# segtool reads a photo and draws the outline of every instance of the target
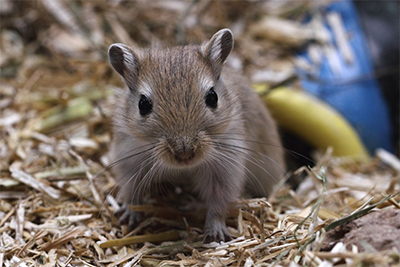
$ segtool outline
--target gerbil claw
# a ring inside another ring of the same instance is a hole
[[[218,243],[222,241],[227,242],[231,240],[233,240],[232,239],[226,227],[225,226],[219,229],[215,229],[206,230],[203,242],[204,244],[208,244],[214,242],[218,242]]]
[[[139,224],[142,219],[142,217],[140,213],[133,211],[126,205],[123,205],[119,210],[115,212],[115,214],[118,218],[119,216],[119,225],[128,225],[129,229],[132,230]]]
[[[217,242],[219,243],[223,241],[223,242],[227,242],[233,239],[231,237],[230,235],[225,235],[225,233],[221,239],[221,237],[220,235],[214,236],[206,235],[203,241],[204,244],[208,244],[213,242]]]

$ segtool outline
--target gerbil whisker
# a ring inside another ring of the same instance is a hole
[[[132,178],[136,177],[134,181],[135,190],[132,195],[131,198],[131,203],[135,202],[135,203],[139,204],[142,203],[144,197],[146,192],[145,190],[142,190],[143,185],[147,183],[147,178],[150,173],[154,167],[154,159],[151,154],[149,156],[145,158],[142,162],[140,169],[125,183],[128,184],[130,183]],[[149,170],[148,170],[144,176],[140,178],[139,182],[139,178],[144,169],[145,169],[152,164],[152,165]],[[133,201],[133,200],[137,200],[138,201]]]
[[[257,177],[242,163],[238,162],[237,160],[233,160],[233,158],[228,156],[226,153],[222,153],[222,152],[223,151],[232,153],[232,154],[236,152],[236,153],[240,153],[244,155],[243,159],[252,163],[261,169],[268,175],[274,179],[270,173],[261,166],[252,160],[251,160],[247,157],[249,156],[248,153],[238,150],[240,149],[233,148],[232,150],[232,148],[228,146],[226,147],[219,147],[221,148],[220,155],[225,157],[233,161],[243,167],[258,183],[261,189],[263,187],[261,183]],[[254,184],[252,179],[248,179],[252,184],[252,185],[256,190],[256,185]],[[264,192],[265,195],[268,193]],[[246,176],[248,178],[249,178],[247,174]],[[232,165],[234,166],[233,162]]]
[[[153,145],[156,143],[154,142],[155,143],[150,143],[139,147],[134,150],[129,152],[130,153],[134,152],[136,153],[131,154],[125,153],[128,154],[128,155],[118,159],[109,164],[100,171],[94,175],[93,179],[94,180],[103,174],[108,171],[115,166],[122,163],[126,160],[130,159],[143,153],[151,151],[153,149],[154,149]],[[147,146],[153,146],[148,149],[137,152],[135,152],[136,151]]]
[[[157,189],[156,193],[159,193],[159,197],[161,196],[167,203],[168,201],[167,197],[166,199],[167,193],[167,191],[164,186],[165,184],[166,183],[162,180],[169,178],[167,174],[166,176],[166,170],[162,163],[160,163],[157,170],[158,174],[155,178],[155,183],[157,187],[156,189]]]
[[[133,181],[133,185],[137,184],[139,175],[143,170],[143,169],[147,167],[149,163],[148,162],[150,158],[148,155],[143,161],[140,167],[140,169],[132,174],[131,173],[133,172],[135,168],[138,168],[138,166],[133,166],[126,171],[120,179],[117,179],[120,181],[115,185],[114,189],[119,187],[121,188],[118,193],[116,197],[118,199],[120,199],[120,197],[123,192],[124,188],[128,185]],[[133,194],[131,198],[131,200],[135,198],[140,198],[140,196]],[[130,173],[131,175],[128,179],[125,179]],[[123,182],[122,186],[120,187],[121,182]]]
[[[259,160],[252,156],[250,154],[243,151],[241,151],[245,149],[242,147],[236,146],[229,144],[219,142],[220,145],[223,145],[219,147],[226,150],[224,151],[230,151],[226,149],[231,149],[232,152],[242,153],[245,157],[244,158],[248,161],[252,163],[264,171],[272,178],[273,178],[272,175],[261,166],[259,162],[264,163],[263,161]],[[270,158],[264,155],[266,157],[269,159],[271,159]],[[253,151],[249,149],[252,152],[256,152],[254,151]],[[259,153],[259,154],[263,155],[260,153]]]
[[[226,143],[219,142],[219,143],[224,144],[232,148],[236,148],[241,150],[250,152],[260,156],[264,158],[269,160],[271,162],[277,165],[282,170],[284,170],[283,166],[280,165],[280,164],[270,157],[264,154],[251,149],[247,147],[240,146]],[[219,138],[223,140],[228,140],[241,141],[241,139]],[[214,141],[217,142],[219,141]],[[261,162],[263,161],[258,161]]]
[[[219,135],[223,137],[217,137],[219,138],[227,140],[237,141],[241,141],[246,142],[253,143],[261,145],[274,147],[276,148],[280,148],[286,152],[296,157],[300,157],[305,159],[313,163],[314,164],[316,164],[316,162],[308,157],[305,156],[293,150],[285,148],[282,146],[270,144],[263,142],[242,138],[234,138],[229,136],[224,133],[222,134],[214,134],[212,135],[217,136]]]
[[[162,180],[169,180],[170,176],[168,175],[167,174],[168,167],[160,160],[161,161],[158,161],[159,164],[157,172],[158,174],[156,178],[155,184],[157,185],[158,189],[157,193],[160,192],[161,196],[165,197],[167,192],[163,186],[164,184]],[[160,149],[161,150],[157,151],[156,156],[157,157],[161,158],[164,154],[168,153],[168,149],[164,147],[160,147]],[[165,199],[166,201],[168,200],[166,199]]]
[[[238,152],[251,158],[260,164],[265,163],[264,161],[253,156],[248,153],[245,152],[245,148],[239,146],[221,142],[217,141],[214,141],[215,145],[216,145],[219,147],[228,148],[232,149],[232,151]],[[247,148],[249,152],[260,155],[261,156],[265,156],[263,154],[253,150]],[[254,163],[253,161],[252,163]]]
[[[142,148],[155,145],[153,144],[155,143],[150,143],[145,145],[138,147],[134,150],[129,152],[130,154],[124,157],[118,159],[109,164],[96,174],[90,182],[90,183],[94,183],[96,179],[106,172],[108,171],[115,166],[124,162],[124,161],[129,159],[140,155],[149,151],[153,149],[153,146],[148,149],[137,152],[136,151]],[[108,195],[112,195],[114,192],[124,180],[125,179],[117,179],[120,180],[116,183],[108,194]],[[133,167],[126,172],[123,176],[124,177],[130,173],[135,168]],[[105,198],[101,206],[101,210],[103,209],[106,203],[106,199]],[[117,200],[119,196],[121,191],[117,194]]]
[[[141,179],[141,180],[137,186],[136,185],[136,190],[139,194],[140,202],[145,193],[149,191],[151,183],[152,184],[154,184],[153,180],[158,178],[155,174],[159,174],[163,168],[159,161],[157,159],[162,156],[163,153],[167,152],[167,149],[162,146],[158,145],[154,145],[154,152],[146,159],[149,163],[146,163],[146,167],[150,165],[151,163],[151,167]]]
[[[223,167],[225,171],[226,171],[232,176],[234,176],[234,173],[232,172],[230,167],[236,167],[232,162],[227,159],[231,158],[220,151],[215,151],[210,153],[211,158],[214,158],[219,160],[210,161],[210,163],[209,164],[214,166],[215,167]],[[221,161],[225,164],[221,164],[221,166],[220,166],[215,163],[219,161]],[[224,158],[221,158],[222,157]]]

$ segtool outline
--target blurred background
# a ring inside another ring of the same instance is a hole
[[[235,48],[227,63],[234,68],[243,71],[271,109],[280,126],[284,143],[294,167],[312,163],[307,159],[315,157],[315,152],[324,154],[330,146],[335,156],[370,157],[379,147],[399,156],[399,1],[215,1],[203,0],[181,1],[120,1],[116,0],[78,1],[48,0],[26,1],[0,0],[0,7],[0,157],[4,159],[0,164],[3,171],[16,159],[23,159],[27,169],[40,155],[33,156],[26,152],[33,149],[57,159],[57,152],[42,141],[47,138],[64,139],[94,161],[101,161],[106,152],[111,137],[109,129],[110,104],[114,87],[123,86],[120,77],[112,71],[107,58],[107,50],[110,44],[121,41],[134,49],[156,45],[179,45],[207,40],[218,30],[227,27],[233,31],[235,38]],[[34,168],[47,165],[45,158]],[[295,156],[290,151],[304,156]]]

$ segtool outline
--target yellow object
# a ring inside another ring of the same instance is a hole
[[[329,147],[333,147],[333,155],[341,157],[350,157],[363,160],[369,158],[368,153],[357,133],[344,117],[343,117],[334,109],[317,98],[305,92],[290,89],[282,87],[273,90],[261,97],[269,108],[273,116],[280,126],[294,133],[308,142],[315,147],[324,151]]]

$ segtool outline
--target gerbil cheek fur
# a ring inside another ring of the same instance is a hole
[[[159,186],[163,179],[184,176],[193,183],[193,187],[207,207],[207,213],[204,231],[204,239],[206,243],[214,241],[226,241],[231,238],[224,221],[230,204],[238,199],[243,191],[247,180],[251,180],[255,193],[262,195],[270,191],[273,184],[280,178],[282,171],[273,164],[283,166],[282,153],[275,125],[264,105],[243,78],[222,66],[233,48],[233,37],[230,30],[225,29],[218,32],[207,42],[201,45],[193,45],[161,49],[150,49],[141,53],[136,53],[123,44],[113,44],[109,50],[110,62],[115,71],[120,74],[129,89],[118,95],[113,119],[114,123],[114,137],[110,152],[114,163],[113,171],[118,180],[119,194],[124,204],[123,208],[118,212],[121,224],[129,224],[131,229],[141,221],[140,214],[130,211],[129,205],[142,203],[144,194],[151,188]]]

